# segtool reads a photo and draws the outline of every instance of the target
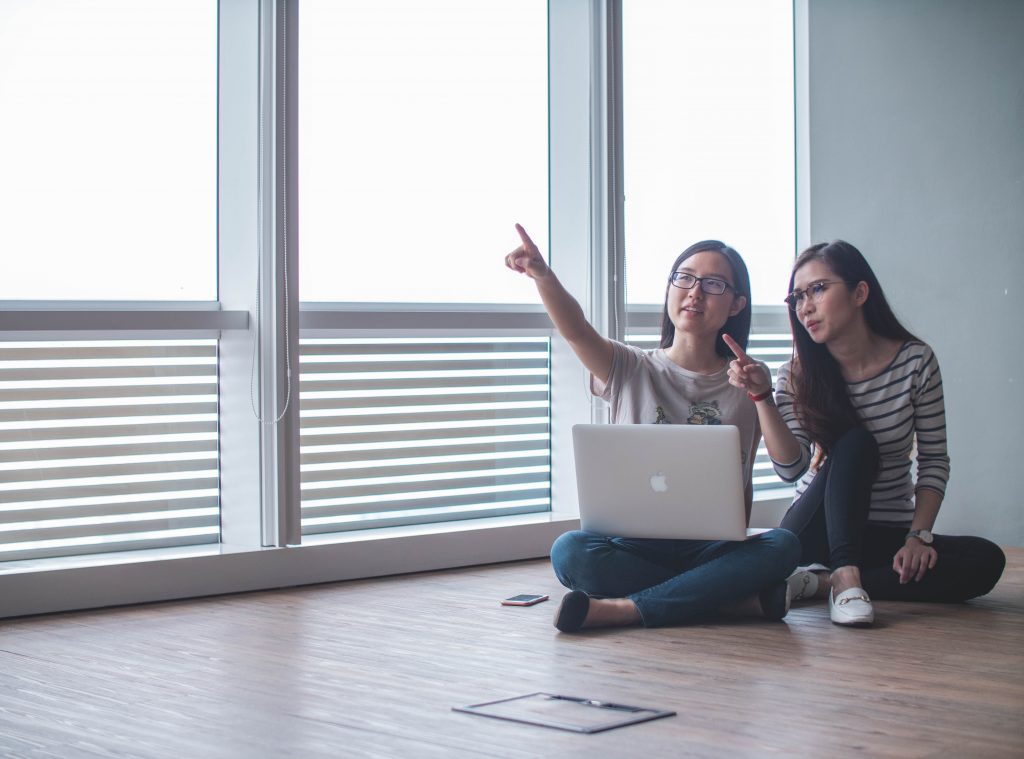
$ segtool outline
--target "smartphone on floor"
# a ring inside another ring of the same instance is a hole
[[[548,595],[522,594],[503,599],[500,603],[507,606],[530,606],[550,599]]]

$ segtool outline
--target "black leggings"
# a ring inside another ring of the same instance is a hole
[[[806,490],[787,512],[780,525],[800,537],[802,549],[801,564],[822,563],[832,567],[855,565],[860,568],[863,587],[872,598],[883,600],[958,602],[989,593],[1000,577],[1005,565],[1005,555],[996,544],[979,537],[935,535],[933,546],[937,554],[936,566],[926,572],[922,580],[900,584],[898,575],[892,568],[893,556],[905,544],[906,527],[867,523],[871,490],[877,471],[878,447],[872,434],[856,427],[841,437]]]

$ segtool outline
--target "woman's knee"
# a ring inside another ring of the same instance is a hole
[[[836,443],[830,455],[851,454],[865,457],[871,460],[877,461],[879,457],[879,448],[877,440],[871,432],[862,427],[853,427],[843,434]]]
[[[799,538],[792,532],[784,528],[776,528],[756,536],[768,547],[775,573],[784,573],[787,577],[798,564],[801,556],[802,546]]]
[[[580,559],[586,551],[587,535],[584,531],[572,531],[561,534],[554,542],[550,552],[550,557],[555,574],[561,583],[567,587],[572,587]]]
[[[969,574],[973,581],[968,598],[985,595],[993,589],[1000,579],[1005,567],[1006,560],[1005,555],[1001,548],[991,541],[978,537],[968,538],[970,549],[967,553],[972,565]]]
[[[955,602],[965,601],[988,594],[999,581],[1005,567],[1005,555],[1000,547],[987,539],[971,536],[954,536],[936,535],[934,544],[938,557],[935,571],[941,579],[936,579],[944,588],[941,600]]]

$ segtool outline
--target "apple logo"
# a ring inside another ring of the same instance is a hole
[[[667,477],[659,472],[650,477],[650,486],[654,492],[665,492],[668,490]]]

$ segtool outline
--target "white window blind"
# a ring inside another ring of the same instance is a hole
[[[305,338],[300,341],[302,534],[319,533],[545,511],[550,509],[549,339],[545,337],[394,337]]]
[[[215,339],[147,340],[0,342],[0,561],[75,555],[133,549],[213,543],[219,541],[217,410],[217,347]]]

